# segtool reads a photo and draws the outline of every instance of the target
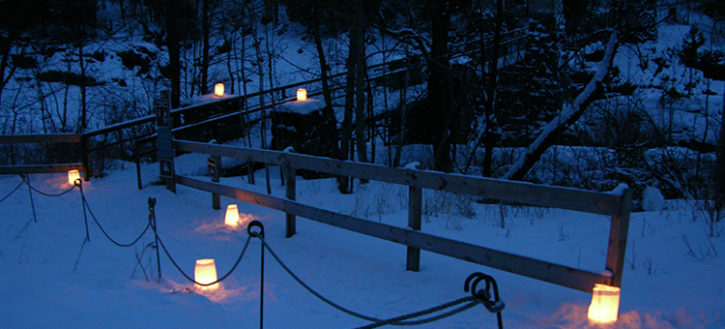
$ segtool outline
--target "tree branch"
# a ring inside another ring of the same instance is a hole
[[[508,171],[503,178],[507,179],[518,180],[522,179],[552,144],[557,135],[565,130],[572,124],[578,120],[591,102],[593,101],[597,91],[601,88],[601,83],[607,75],[611,67],[614,56],[618,47],[617,36],[617,32],[612,32],[607,44],[604,57],[600,63],[595,74],[580,93],[570,102],[565,102],[559,115],[558,115],[546,125],[538,136],[529,146],[526,152]]]

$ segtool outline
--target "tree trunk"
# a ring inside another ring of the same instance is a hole
[[[725,208],[725,89],[723,92],[723,112],[721,119],[717,155],[716,176],[717,190],[715,198],[717,209],[721,209]]]
[[[355,105],[355,85],[356,63],[355,58],[358,44],[353,36],[354,27],[350,33],[350,45],[348,51],[348,57],[346,63],[346,67],[347,73],[346,77],[345,98],[345,103],[343,123],[343,129],[341,143],[341,152],[343,156],[343,159],[350,159],[350,146],[352,138],[352,127],[353,113]],[[349,189],[349,177],[344,177],[340,182],[340,189],[346,192],[351,192]]]
[[[202,0],[202,43],[203,41],[202,50],[201,76],[200,87],[200,93],[203,95],[208,93],[208,81],[209,53],[209,47],[210,49],[209,41],[210,29],[209,0]]]
[[[7,80],[5,74],[6,70],[9,65],[10,49],[10,42],[7,40],[9,37],[6,38],[0,39],[1,44],[0,45],[0,49],[2,49],[2,56],[0,59],[0,105],[2,98],[2,93],[7,82],[12,74],[8,74]]]
[[[345,159],[346,155],[341,152],[338,145],[339,139],[337,131],[337,122],[333,108],[331,91],[329,85],[326,59],[322,43],[322,37],[319,27],[321,23],[317,22],[312,31],[320,65],[322,88],[323,86],[323,95],[326,105],[323,109],[323,115],[324,121],[323,126],[325,138],[327,145],[331,148],[330,152],[333,158],[341,159]],[[338,190],[342,193],[347,193],[351,189],[347,182],[342,182],[347,180],[347,177],[337,176],[338,186]]]
[[[491,177],[492,173],[492,155],[498,139],[495,135],[493,126],[495,122],[494,117],[496,114],[496,92],[498,80],[498,61],[500,49],[502,27],[503,21],[503,0],[497,0],[496,5],[496,23],[492,48],[492,55],[489,59],[489,70],[485,107],[484,147],[483,176],[487,177]],[[483,53],[481,58],[485,60],[485,57]],[[481,52],[484,52],[484,48],[482,48]]]
[[[448,32],[450,25],[450,15],[448,11],[447,4],[436,0],[429,0],[429,4],[432,14],[432,42],[428,66],[430,73],[428,79],[428,92],[429,102],[426,116],[430,122],[428,126],[433,145],[434,169],[441,171],[448,172],[452,170],[452,164],[450,154],[450,127],[451,119],[449,78],[448,49]]]
[[[84,80],[80,87],[81,93],[81,122],[80,131],[83,132],[87,127],[87,113],[86,86]],[[81,74],[85,81],[86,74],[85,73],[85,66],[83,48],[83,44],[78,45],[79,57],[79,63]]]
[[[351,44],[356,43],[354,58],[355,76],[355,97],[356,101],[355,112],[356,139],[358,159],[357,160],[361,162],[368,162],[366,142],[366,127],[365,104],[365,49],[364,34],[365,36],[363,16],[361,15],[354,15],[354,21],[351,32]],[[363,12],[363,0],[355,0],[356,12]]]
[[[180,105],[180,99],[181,95],[180,90],[180,52],[179,37],[177,27],[177,20],[176,5],[175,1],[167,0],[166,3],[166,15],[167,44],[169,59],[169,71],[171,83],[171,108],[178,108]]]
[[[321,75],[321,81],[323,89],[323,97],[327,107],[332,107],[331,91],[329,86],[326,57],[323,47],[322,42],[321,32],[318,25],[312,30],[320,67]]]

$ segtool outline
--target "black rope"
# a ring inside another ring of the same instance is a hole
[[[150,223],[147,223],[143,230],[132,242],[128,243],[123,243],[119,242],[111,237],[103,227],[98,220],[92,211],[81,189],[82,201],[88,212],[95,223],[99,229],[108,240],[114,244],[120,247],[129,247],[134,245],[144,236],[151,226]]]
[[[304,282],[293,272],[289,268],[277,255],[261,235],[259,238],[264,246],[269,252],[281,267],[299,284],[316,297],[327,304],[336,309],[355,317],[365,320],[370,321],[375,323],[369,325],[373,328],[389,324],[399,326],[417,325],[434,321],[457,314],[470,308],[479,303],[475,296],[468,296],[446,303],[420,311],[388,319],[380,319],[353,311],[335,303],[320,294]],[[429,318],[412,321],[404,321],[406,320],[437,312],[466,302],[471,302],[456,309]]]
[[[239,256],[230,270],[225,274],[221,277],[215,281],[210,283],[200,283],[196,281],[191,277],[183,271],[176,261],[172,257],[160,237],[158,240],[159,244],[166,255],[177,270],[189,281],[195,284],[202,286],[210,286],[215,284],[221,282],[231,275],[238,265],[242,259],[252,237],[250,235],[246,241],[242,250]]]
[[[495,280],[492,276],[479,272],[475,272],[467,277],[464,283],[464,291],[466,292],[470,291],[472,296],[476,298],[480,303],[484,305],[486,309],[495,314],[496,312],[498,328],[503,329],[502,311],[505,307],[505,303],[500,298],[498,290],[498,286]],[[477,289],[478,283],[483,282],[485,283],[485,289]],[[493,294],[491,294],[491,289],[493,289]]]
[[[479,304],[479,302],[473,297],[467,296],[444,304],[420,311],[399,316],[384,320],[379,321],[375,323],[360,327],[357,329],[366,329],[375,328],[387,325],[408,326],[425,324],[449,317],[469,309]],[[444,313],[427,318],[417,320],[405,321],[406,320],[419,317],[444,310],[465,302],[469,302],[457,308]]]
[[[276,254],[273,250],[266,242],[261,236],[260,239],[264,247],[268,249],[270,253],[280,266],[299,284],[316,297],[334,308],[355,317],[369,321],[377,322],[383,320],[372,317],[364,315],[348,309],[337,304],[328,299],[313,289],[299,278],[296,274],[291,271],[286,265]]]
[[[4,201],[17,191],[24,183],[25,182],[24,179],[22,179],[17,186],[10,191],[10,192],[0,199],[0,203],[2,203]]]
[[[59,197],[65,195],[77,187],[74,185],[67,189],[61,192],[57,193],[51,193],[42,191],[36,188],[29,184],[29,182],[26,182],[26,183],[30,189],[31,189],[35,192],[47,197]]]

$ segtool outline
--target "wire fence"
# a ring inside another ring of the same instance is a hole
[[[77,188],[81,198],[81,205],[83,209],[86,236],[81,245],[74,267],[74,272],[77,268],[84,248],[90,240],[87,213],[106,239],[118,247],[130,247],[135,245],[151,230],[154,235],[154,242],[150,243],[156,251],[158,280],[161,280],[160,255],[161,250],[179,273],[190,282],[198,286],[205,287],[212,286],[228,279],[237,268],[244,257],[252,239],[259,239],[261,244],[260,275],[260,328],[263,328],[264,316],[263,306],[264,268],[264,256],[266,250],[283,270],[310,294],[337,310],[370,323],[358,328],[375,328],[388,325],[401,326],[414,326],[434,322],[463,312],[481,304],[489,311],[496,314],[498,327],[503,328],[502,317],[501,313],[505,306],[499,296],[498,287],[493,277],[482,273],[473,273],[464,282],[464,292],[470,292],[470,296],[466,296],[442,303],[438,305],[413,312],[389,318],[381,318],[361,313],[342,306],[321,294],[300,278],[282,259],[264,238],[264,227],[262,223],[256,220],[251,222],[247,228],[248,235],[235,262],[229,270],[215,281],[202,283],[186,273],[174,258],[158,233],[154,209],[156,200],[149,197],[149,215],[148,222],[130,242],[121,242],[109,234],[92,210],[84,193],[81,179],[76,180],[72,187],[57,193],[43,191],[31,185],[29,175],[21,175],[21,182],[0,200],[1,203],[20,188],[23,184],[27,185],[31,199],[34,192],[47,197],[60,197]],[[485,288],[478,290],[478,283],[485,283]]]

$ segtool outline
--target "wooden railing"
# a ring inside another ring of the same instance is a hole
[[[216,126],[221,122],[228,122],[238,117],[246,117],[292,100],[286,95],[293,95],[297,87],[308,87],[308,96],[313,97],[322,94],[320,77],[243,95],[226,97],[217,101],[186,106],[171,110],[172,130],[175,136],[188,136],[197,131]],[[34,137],[34,140],[53,143],[60,143],[69,138],[81,144],[82,162],[87,179],[92,171],[93,158],[106,158],[108,150],[113,150],[113,154],[130,156],[125,160],[131,160],[130,153],[134,153],[137,162],[138,154],[134,151],[139,144],[155,142],[156,136],[154,124],[156,115],[152,114],[126,121],[108,125],[104,127],[85,131],[81,134],[68,135],[64,134],[34,135],[47,137]],[[406,58],[368,66],[366,79],[374,86],[388,83],[387,79],[403,73],[412,59]],[[502,37],[504,45],[521,43],[527,35],[524,28],[505,32]],[[344,89],[346,71],[328,76],[332,93]],[[275,95],[276,102],[268,103],[264,106],[243,106],[246,101],[265,95]],[[11,135],[0,136],[0,144],[9,144],[13,140],[25,140],[17,143],[30,143],[29,135],[22,135],[16,138]],[[478,44],[470,44],[453,45],[454,52],[468,53]],[[27,170],[45,171],[66,168],[57,164],[50,167],[27,167]],[[181,117],[193,117],[199,118],[195,120],[182,120]],[[4,170],[12,170],[6,165]],[[248,125],[251,120],[245,119]]]
[[[0,135],[0,144],[38,144],[42,143],[53,144],[58,144],[62,143],[69,144],[78,144],[82,154],[84,152],[83,141],[83,136],[79,134],[45,134],[43,135]],[[85,166],[80,162],[75,163],[42,163],[20,164],[0,165],[0,174],[31,173],[43,173],[66,172],[75,169],[85,173]],[[83,176],[87,178],[88,174]],[[74,157],[79,159],[82,157]]]
[[[227,157],[278,165],[284,169],[287,182],[285,199],[179,175],[174,178],[175,183],[193,188],[286,212],[286,235],[291,238],[296,232],[295,215],[364,234],[406,245],[408,249],[407,268],[411,270],[419,270],[419,253],[421,249],[518,274],[590,293],[595,283],[621,286],[631,203],[631,191],[627,188],[608,193],[561,187],[539,185],[530,183],[401,168],[386,167],[374,164],[344,161],[321,157],[275,151],[203,143],[180,140],[173,140],[174,149],[186,152],[202,153],[215,157]],[[421,197],[423,188],[538,206],[560,208],[610,216],[609,242],[605,265],[606,274],[592,272],[450,239],[419,232],[421,228]],[[295,172],[298,168],[336,175],[348,176],[409,186],[408,219],[409,228],[397,227],[313,207],[296,201]]]

